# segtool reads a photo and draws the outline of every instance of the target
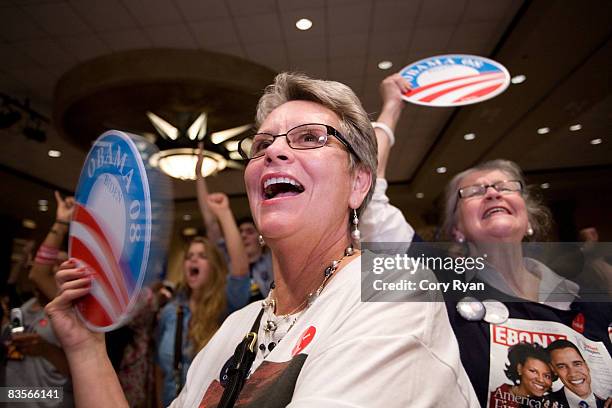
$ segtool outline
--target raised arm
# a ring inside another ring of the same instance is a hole
[[[78,267],[72,259],[61,265],[60,269],[55,277],[59,291],[58,295],[46,306],[45,310],[51,321],[55,333],[61,343],[67,359],[72,377],[75,405],[81,407],[128,407],[122,388],[106,352],[105,342],[103,333],[94,333],[88,330],[80,319],[75,314],[73,304],[75,300],[89,293],[91,289],[92,275],[84,268]]]
[[[388,160],[389,153],[394,142],[394,135],[397,124],[406,103],[402,100],[401,95],[410,90],[408,82],[397,73],[384,79],[380,85],[380,92],[383,103],[380,113],[374,125],[378,146],[378,159],[377,178],[384,178]]]
[[[24,270],[27,270],[30,266],[32,262],[32,252],[35,247],[35,241],[31,240],[27,240],[22,248],[22,253],[16,262],[13,262],[9,276],[7,280],[7,284],[10,285],[15,286]]]
[[[394,131],[406,103],[400,98],[402,94],[410,89],[407,82],[398,74],[394,74],[381,81],[380,90],[382,101],[382,108],[376,122],[373,122],[378,145],[378,161],[376,185],[372,199],[368,206],[360,218],[359,227],[361,231],[362,242],[398,242],[402,244],[397,251],[406,250],[414,235],[414,231],[400,210],[392,205],[386,195],[387,183],[385,175],[389,154],[394,141]]]
[[[225,240],[230,261],[230,274],[235,277],[244,277],[249,275],[249,264],[245,248],[235,219],[229,204],[229,200],[227,195],[223,193],[212,193],[208,195],[207,205],[218,221],[221,226]]]
[[[43,242],[39,248],[28,276],[47,299],[53,299],[57,293],[57,288],[53,274],[54,267],[56,266],[58,254],[67,233],[74,209],[75,203],[74,197],[70,197],[62,198],[59,192],[55,191],[56,204],[57,204],[55,221]]]
[[[208,239],[213,243],[217,243],[222,236],[219,225],[215,216],[208,206],[208,198],[209,194],[205,180],[201,173],[201,171],[203,160],[203,155],[204,147],[201,141],[198,145],[199,152],[195,170],[196,176],[196,188],[199,207],[203,218],[206,229]]]

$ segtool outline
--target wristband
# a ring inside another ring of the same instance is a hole
[[[54,248],[43,244],[39,248],[36,254],[34,262],[37,263],[47,265],[54,265],[56,261],[58,256],[59,250],[58,248]]]
[[[70,222],[68,221],[60,220],[56,219],[55,222],[56,223],[61,224],[66,226],[70,226]]]
[[[373,127],[373,128],[377,128],[383,131],[387,137],[388,137],[390,146],[394,146],[395,140],[394,134],[392,130],[389,126],[384,123],[380,122],[373,122],[371,123]]]

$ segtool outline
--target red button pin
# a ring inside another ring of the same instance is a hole
[[[578,332],[580,333],[584,333],[585,318],[583,314],[584,313],[578,313],[575,317],[572,323],[572,328]]]
[[[306,348],[310,344],[314,337],[317,329],[313,326],[311,326],[305,330],[300,337],[297,343],[292,352],[292,357],[298,354]]]

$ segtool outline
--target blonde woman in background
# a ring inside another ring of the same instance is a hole
[[[184,384],[187,371],[195,354],[205,346],[220,326],[229,311],[227,297],[231,297],[232,291],[244,291],[248,286],[248,279],[228,277],[227,268],[222,256],[215,246],[210,244],[206,238],[196,237],[190,242],[184,259],[182,280],[178,287],[176,296],[160,312],[158,336],[157,361],[159,365],[158,377],[162,401],[165,407],[175,398],[180,387],[179,383]],[[175,371],[175,339],[179,318],[181,318],[182,330],[182,343],[179,369],[180,373],[180,382]]]

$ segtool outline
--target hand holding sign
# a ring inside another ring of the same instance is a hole
[[[403,100],[402,95],[408,95],[411,91],[409,84],[398,72],[385,78],[380,85],[380,92],[383,103],[383,110],[386,105],[403,105]]]
[[[64,349],[73,351],[88,350],[92,351],[98,349],[105,350],[104,343],[104,335],[100,333],[95,333],[86,328],[82,320],[78,318],[73,305],[74,301],[90,293],[93,276],[92,272],[85,268],[78,268],[77,263],[73,258],[62,264],[55,278],[60,293],[44,308],[52,323],[54,330]]]
[[[98,138],[86,158],[77,189],[70,232],[69,247],[70,256],[75,258],[76,266],[91,271],[95,278],[88,293],[74,302],[77,312],[91,331],[111,331],[125,322],[136,303],[142,287],[154,278],[161,269],[165,256],[169,225],[168,214],[172,214],[169,183],[165,176],[143,159],[152,155],[158,149],[141,137],[117,131],[108,131]],[[71,206],[65,202],[66,213]]]

